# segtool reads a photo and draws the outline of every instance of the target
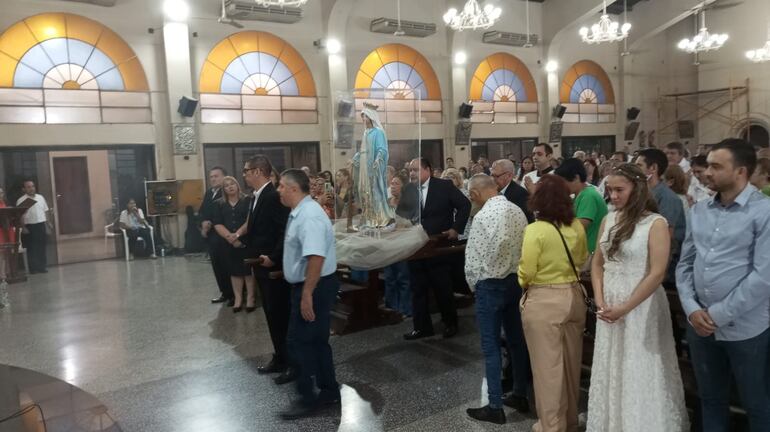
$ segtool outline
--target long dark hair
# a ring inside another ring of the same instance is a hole
[[[528,204],[529,209],[535,213],[538,220],[550,222],[559,225],[568,226],[572,224],[575,218],[572,199],[570,197],[570,192],[567,183],[563,178],[556,175],[549,174],[540,178],[536,186],[535,192],[530,198]]]
[[[608,233],[608,241],[610,245],[607,252],[607,260],[615,260],[615,256],[618,252],[622,243],[631,238],[639,221],[644,217],[651,213],[657,212],[657,205],[648,187],[646,176],[636,164],[624,163],[611,172],[610,176],[619,176],[624,178],[633,185],[633,189],[625,206],[617,213],[618,220]]]
[[[518,181],[522,181],[523,177],[527,172],[524,171],[524,163],[528,158],[532,164],[532,171],[535,171],[536,169],[534,166],[534,162],[530,156],[527,156],[523,158],[522,159],[520,163],[520,172],[518,177]]]

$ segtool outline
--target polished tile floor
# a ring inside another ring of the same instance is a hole
[[[228,309],[208,303],[216,291],[208,263],[201,257],[177,257],[129,262],[113,260],[53,267],[47,274],[33,275],[28,282],[10,286],[11,307],[0,311],[0,362],[50,375],[84,390],[102,402],[124,432],[336,431],[528,431],[534,420],[507,410],[509,424],[502,426],[476,423],[466,418],[464,408],[481,404],[484,393],[482,358],[472,308],[461,311],[461,335],[447,341],[437,338],[405,343],[400,336],[412,326],[410,322],[332,338],[338,379],[342,385],[342,407],[296,422],[282,422],[276,415],[294,396],[293,386],[277,386],[267,377],[256,374],[256,367],[270,358],[270,341],[261,309],[251,314],[234,314]]]

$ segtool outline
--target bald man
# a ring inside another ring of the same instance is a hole
[[[502,407],[509,404],[521,412],[528,412],[529,405],[526,398],[529,379],[529,362],[518,305],[522,292],[517,279],[518,264],[521,254],[524,232],[528,223],[523,211],[500,194],[494,178],[483,174],[477,174],[472,177],[469,183],[470,198],[476,206],[481,208],[474,218],[466,247],[465,272],[468,284],[476,294],[476,315],[485,362],[489,404],[483,407],[467,409],[467,414],[476,420],[502,424],[507,422]],[[501,356],[499,342],[502,326],[504,329],[513,369],[513,394],[503,401],[501,380]]]
[[[497,187],[500,194],[505,196],[507,200],[516,205],[523,211],[529,223],[534,220],[533,215],[528,211],[527,204],[529,194],[527,190],[514,181],[515,175],[515,166],[509,159],[501,159],[494,162],[490,170],[490,175]]]

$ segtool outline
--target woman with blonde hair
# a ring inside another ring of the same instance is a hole
[[[246,313],[255,311],[255,292],[256,282],[251,270],[244,262],[248,255],[245,245],[240,241],[240,237],[246,234],[248,216],[250,212],[250,201],[241,191],[240,185],[234,177],[226,176],[222,182],[223,197],[217,200],[217,208],[212,222],[216,231],[230,246],[224,250],[227,255],[228,271],[230,276],[234,294],[234,300],[233,313],[240,312],[243,308],[243,300],[242,295],[245,284],[247,294],[246,303]]]

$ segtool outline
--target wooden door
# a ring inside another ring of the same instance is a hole
[[[53,163],[59,233],[63,235],[85,233],[93,231],[91,212],[91,203],[87,157],[53,157]]]

